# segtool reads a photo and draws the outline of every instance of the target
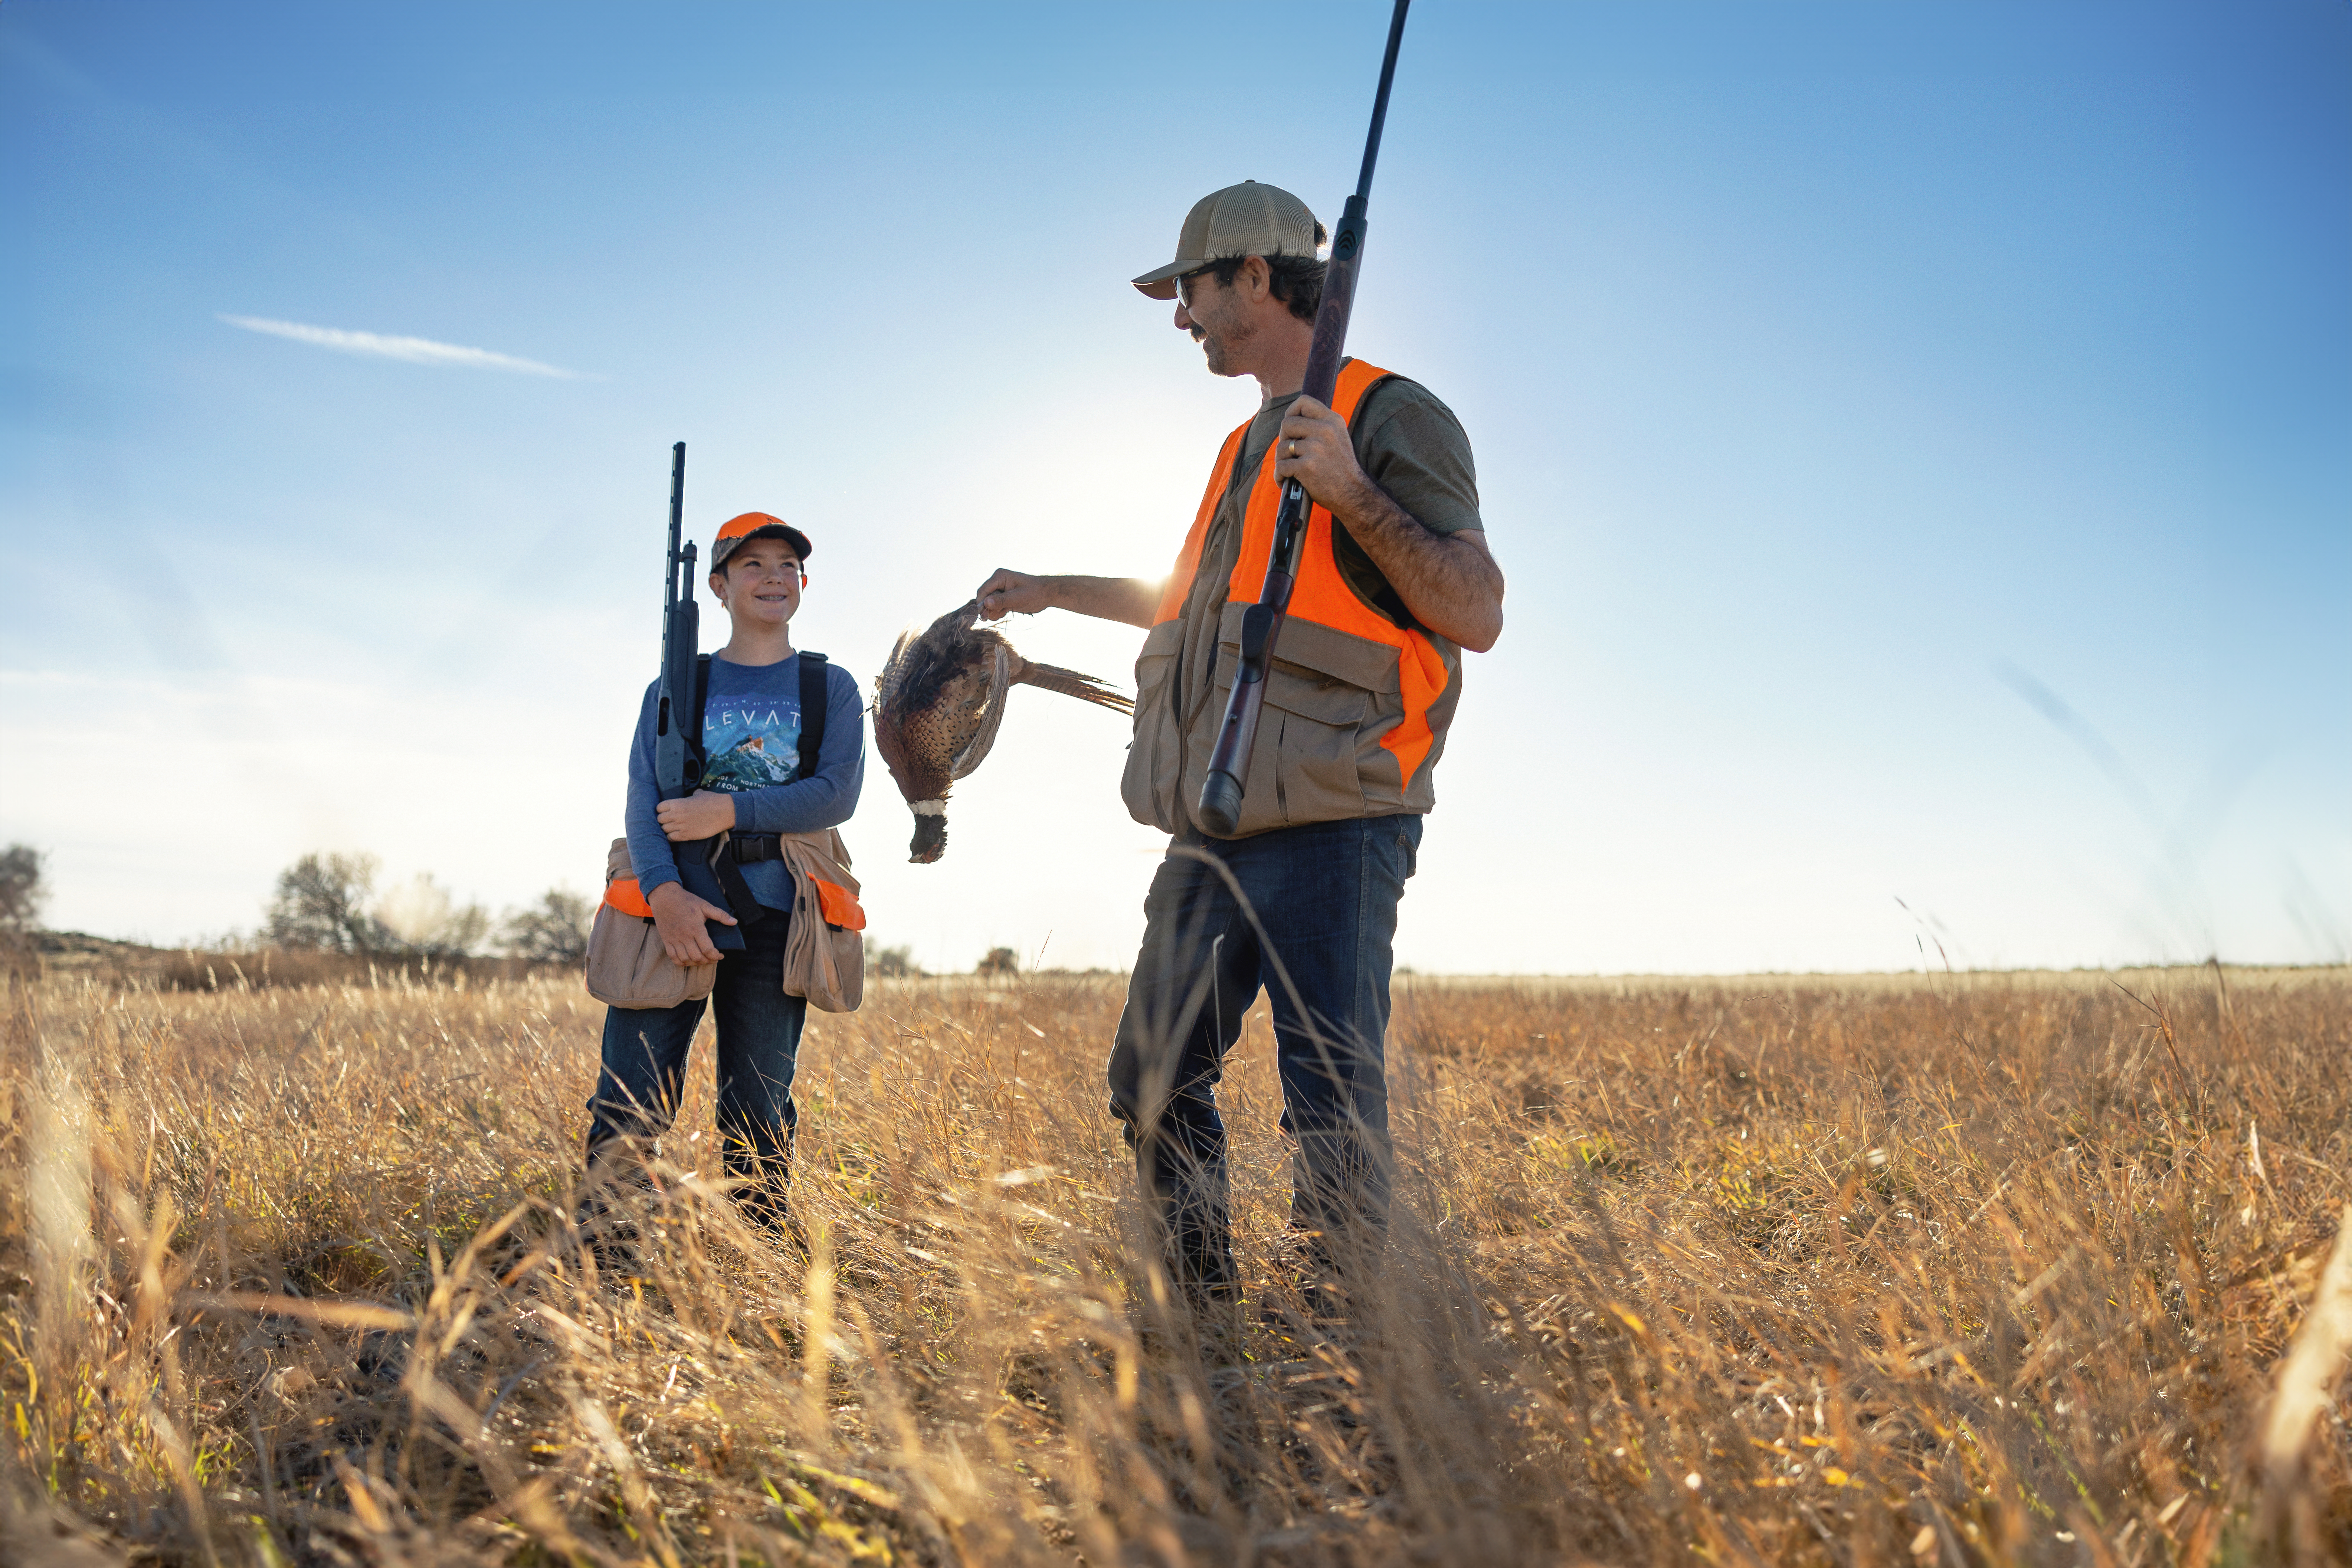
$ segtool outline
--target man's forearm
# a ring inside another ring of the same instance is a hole
[[[1502,630],[1503,574],[1475,531],[1442,535],[1425,528],[1368,479],[1360,491],[1335,509],[1338,516],[1399,595],[1412,616],[1424,626],[1473,652],[1491,649]]]
[[[1162,584],[1150,580],[1078,575],[1053,575],[1040,578],[1052,607],[1148,629],[1153,626]]]

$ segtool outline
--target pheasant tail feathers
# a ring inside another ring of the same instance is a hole
[[[1124,712],[1132,712],[1134,703],[1131,698],[1096,678],[1066,668],[1032,662],[1020,678],[1021,682]]]

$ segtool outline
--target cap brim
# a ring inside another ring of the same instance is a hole
[[[807,536],[788,525],[769,524],[732,539],[721,542],[712,552],[711,569],[715,571],[743,543],[754,539],[782,539],[793,548],[797,558],[805,565],[812,552]]]
[[[1165,267],[1135,278],[1131,281],[1134,287],[1146,297],[1161,301],[1175,300],[1178,292],[1178,279],[1208,265],[1205,260],[1188,260],[1180,258]]]

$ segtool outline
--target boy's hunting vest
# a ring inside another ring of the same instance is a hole
[[[1433,772],[1460,693],[1460,654],[1456,645],[1406,619],[1403,625],[1358,595],[1338,568],[1330,513],[1318,505],[1311,510],[1297,584],[1268,673],[1264,710],[1247,776],[1239,837],[1313,822],[1427,811],[1434,803]],[[1280,502],[1276,469],[1279,439],[1269,441],[1242,511],[1238,551],[1234,549],[1228,493],[1249,427],[1247,421],[1226,438],[1137,663],[1134,739],[1122,783],[1123,798],[1137,820],[1174,834],[1194,827],[1198,798],[1236,667],[1242,616],[1262,593]],[[1367,392],[1390,373],[1350,360],[1339,375],[1332,407],[1350,422]],[[1201,581],[1204,562],[1212,574],[1232,561],[1223,581]]]

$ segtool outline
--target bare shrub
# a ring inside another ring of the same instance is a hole
[[[280,874],[268,913],[263,935],[269,944],[288,949],[362,953],[392,951],[401,940],[371,911],[374,879],[380,864],[374,856],[362,853],[307,854]]]
[[[43,855],[29,845],[15,842],[0,852],[0,934],[21,935],[37,928],[40,910],[49,893],[44,879]]]
[[[538,906],[510,912],[499,929],[499,949],[509,956],[537,962],[572,964],[584,961],[594,907],[585,897],[564,889],[550,889]]]
[[[43,868],[44,856],[28,845],[15,842],[0,852],[0,972],[13,977],[37,973],[40,966],[31,943],[39,928],[39,913],[48,896]]]
[[[488,938],[489,918],[478,902],[461,905],[428,873],[420,873],[378,900],[372,911],[377,923],[391,933],[399,951],[438,957],[462,957],[478,951]]]

